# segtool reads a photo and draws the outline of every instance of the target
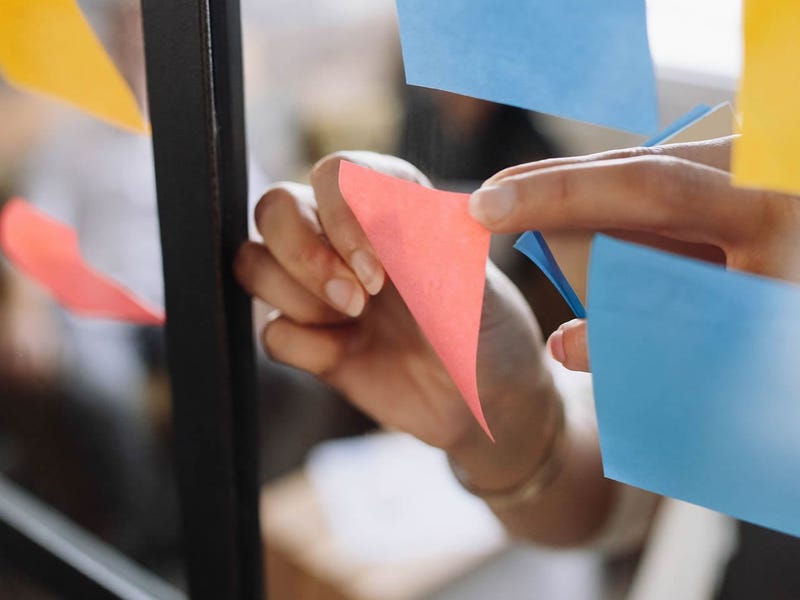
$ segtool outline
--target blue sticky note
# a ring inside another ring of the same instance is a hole
[[[800,373],[800,287],[718,267],[600,236],[593,245],[589,280],[588,333],[601,447],[606,476],[660,494],[677,498],[790,534],[800,535]]]
[[[530,0],[511,2],[492,0],[397,0],[397,6],[406,76],[408,84],[438,89],[647,135],[658,130],[658,106],[654,71],[648,42],[645,0]]]
[[[557,289],[569,306],[577,318],[585,318],[586,312],[583,305],[557,263],[541,233],[529,231],[523,234],[513,246],[535,263]]]

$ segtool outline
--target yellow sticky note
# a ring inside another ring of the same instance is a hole
[[[741,138],[734,144],[733,165],[734,181],[737,185],[770,189],[800,194],[800,0],[746,0],[744,17],[745,43],[744,71],[738,98],[738,109],[741,125]]]
[[[148,133],[149,127],[128,85],[118,71],[81,11],[75,0],[0,0],[0,70],[9,83],[30,90],[56,97],[116,126],[136,132]]]

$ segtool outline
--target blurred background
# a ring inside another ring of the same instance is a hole
[[[506,539],[490,512],[453,485],[442,455],[398,434],[374,434],[374,424],[310,377],[259,358],[262,428],[263,525],[273,598],[317,599],[624,598],[637,575],[640,555],[608,557],[595,552],[551,552]],[[643,139],[622,133],[404,84],[394,0],[242,0],[251,196],[253,204],[271,181],[304,180],[311,164],[331,151],[362,148],[399,155],[419,166],[440,187],[468,192],[501,168],[522,162],[635,145]],[[0,262],[0,470],[91,531],[176,584],[183,585],[170,437],[169,389],[161,329],[77,318],[60,309],[39,289]],[[77,229],[86,259],[152,303],[164,302],[150,139],[119,131],[50,100],[13,90],[0,81],[0,203],[17,194]],[[650,0],[650,34],[658,72],[662,120],[665,125],[701,102],[713,104],[733,99],[740,63],[738,3],[721,0]],[[79,0],[82,7],[142,105],[146,106],[142,39],[137,0]],[[526,293],[546,335],[571,315],[546,280],[501,237],[493,241],[493,256]],[[48,598],[13,572],[3,571],[0,551],[0,598]],[[713,537],[701,524],[688,528],[686,544]]]

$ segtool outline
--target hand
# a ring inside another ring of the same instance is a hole
[[[502,489],[519,481],[530,469],[545,444],[556,414],[551,379],[541,360],[543,343],[532,313],[516,288],[492,264],[488,264],[478,361],[479,391],[486,417],[498,442],[495,446],[486,439],[442,365],[417,326],[394,286],[387,280],[380,262],[338,190],[338,167],[340,158],[429,186],[426,178],[410,164],[395,158],[368,153],[346,153],[325,158],[313,168],[310,186],[288,183],[274,186],[264,194],[256,209],[256,223],[265,243],[246,242],[236,260],[237,276],[247,291],[280,311],[280,316],[265,327],[261,340],[271,358],[313,373],[343,392],[349,400],[385,426],[401,429],[432,445],[445,449],[469,470],[474,482],[488,489]]]
[[[535,229],[545,231],[604,231],[623,238],[690,256],[723,263],[731,268],[800,282],[800,204],[797,197],[768,191],[732,187],[728,171],[731,138],[699,143],[634,149],[578,158],[542,162],[506,170],[491,178],[471,199],[470,209],[474,217],[494,232],[509,232]],[[548,345],[555,358],[571,369],[589,370],[585,321],[571,321],[551,336]]]

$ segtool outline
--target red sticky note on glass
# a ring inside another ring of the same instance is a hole
[[[476,362],[490,234],[468,214],[468,195],[431,189],[343,161],[340,166],[339,181],[341,191],[405,303],[441,360],[481,427],[492,437],[482,411],[477,386]]]
[[[20,271],[24,272],[50,293],[56,301],[70,311],[83,316],[117,320],[150,325],[164,324],[164,311],[136,297],[129,291],[88,265],[81,257],[77,235],[74,230],[37,210],[22,199],[17,198],[9,201],[0,214],[0,247],[5,255]]]

